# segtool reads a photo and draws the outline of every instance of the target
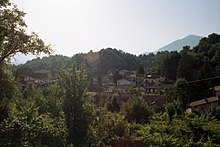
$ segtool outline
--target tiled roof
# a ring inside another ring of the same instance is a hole
[[[194,107],[207,104],[219,101],[219,98],[217,97],[209,97],[211,98],[206,98],[201,100],[195,101],[190,104],[190,107]]]
[[[160,89],[162,87],[160,86],[146,86],[145,89]]]
[[[166,102],[164,97],[162,95],[156,94],[145,94],[141,97],[150,105],[158,105],[160,107],[164,107],[165,103]]]
[[[104,91],[104,87],[98,86],[90,86],[89,88],[88,86],[88,91],[91,92],[103,92]]]
[[[220,84],[219,86],[215,86],[214,89],[216,91],[220,91]]]

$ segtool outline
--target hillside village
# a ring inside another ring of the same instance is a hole
[[[94,100],[97,104],[100,101],[106,101],[112,98],[113,96],[117,98],[119,104],[125,102],[135,94],[146,102],[150,106],[154,108],[155,112],[165,112],[166,101],[164,96],[164,92],[173,85],[165,83],[167,77],[160,77],[155,75],[149,74],[141,74],[135,70],[131,71],[127,70],[120,70],[114,69],[108,71],[107,75],[103,75],[100,79],[96,78],[93,79],[94,83],[92,85],[90,84],[87,91],[94,96]],[[33,75],[25,76],[19,76],[19,85],[24,89],[27,85],[31,85],[35,87],[42,87],[56,82],[56,77],[52,76],[51,71],[47,70],[36,70]],[[208,112],[212,108],[214,108],[220,105],[220,86],[216,86],[212,88],[214,89],[213,96],[205,98],[200,98],[200,100],[191,102],[188,107],[186,111],[187,113],[191,113],[193,109],[199,108],[203,112]],[[117,73],[118,78],[114,83],[114,77]],[[220,115],[220,110],[219,113]]]

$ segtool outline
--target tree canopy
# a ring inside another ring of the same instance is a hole
[[[4,61],[6,59],[8,59],[13,56],[17,53],[19,52],[25,54],[31,53],[33,54],[37,54],[42,53],[49,54],[53,51],[52,50],[49,45],[45,45],[45,44],[42,39],[40,39],[36,33],[27,34],[26,29],[27,26],[24,20],[25,13],[24,12],[19,10],[16,5],[13,4],[6,1],[1,1],[0,14],[0,63]]]

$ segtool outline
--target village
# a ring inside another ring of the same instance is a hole
[[[100,101],[105,102],[113,97],[113,96],[117,98],[118,102],[121,103],[125,102],[133,96],[134,94],[145,101],[149,106],[153,107],[155,112],[165,112],[166,100],[164,96],[164,92],[173,84],[167,84],[165,77],[160,77],[156,75],[152,74],[141,74],[137,71],[121,70],[113,69],[108,71],[107,75],[102,76],[94,78],[92,84],[89,84],[88,89],[88,93],[92,95],[96,103]],[[23,89],[27,85],[31,85],[37,87],[42,87],[56,82],[56,77],[48,70],[39,70],[34,72],[34,74],[27,76],[19,76],[19,84]],[[191,102],[188,107],[186,111],[187,113],[191,113],[193,109],[198,109],[202,112],[207,112],[211,109],[216,107],[220,105],[220,86],[213,87],[214,91],[212,97],[202,98],[200,100]],[[117,73],[117,78],[115,81],[114,77]]]

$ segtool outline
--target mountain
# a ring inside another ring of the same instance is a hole
[[[11,63],[17,65],[26,63],[26,62],[35,58],[37,58],[37,56],[30,54],[25,55],[20,53],[17,54],[13,57],[11,59]]]
[[[175,50],[179,51],[182,50],[183,46],[187,46],[186,45],[190,46],[190,48],[192,48],[197,45],[198,45],[199,42],[202,37],[200,36],[193,35],[189,35],[185,37],[186,38],[179,39],[175,41],[174,41],[171,43],[157,50],[156,52],[163,51],[177,51]]]
[[[145,52],[141,54],[144,55],[148,55],[153,52]]]

